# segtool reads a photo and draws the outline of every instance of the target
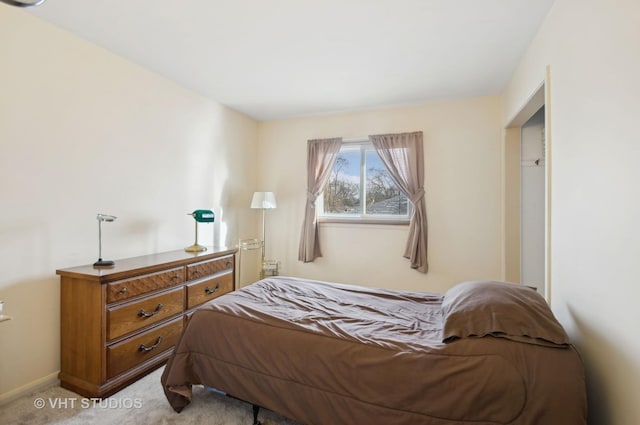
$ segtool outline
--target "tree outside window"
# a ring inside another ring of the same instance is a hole
[[[408,219],[409,214],[407,198],[396,186],[372,145],[368,143],[358,143],[356,144],[344,144],[337,158],[324,191],[321,216],[330,217],[373,219]]]

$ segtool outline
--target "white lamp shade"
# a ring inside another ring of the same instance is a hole
[[[251,208],[256,209],[275,209],[277,205],[276,202],[275,196],[273,192],[254,192],[251,203]]]

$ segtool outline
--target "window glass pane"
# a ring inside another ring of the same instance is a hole
[[[408,220],[410,207],[406,197],[396,186],[372,145],[368,143],[356,143],[349,145],[343,145],[337,157],[324,190],[324,194],[318,203],[320,215],[326,217],[344,218],[357,220],[382,219],[393,219]]]
[[[359,148],[353,149],[347,149],[343,148],[339,153],[324,191],[324,214],[360,214],[361,210],[360,205],[360,182],[361,154]]]
[[[367,149],[365,153],[366,169],[366,181],[365,185],[366,193],[366,214],[377,215],[407,216],[408,212],[408,205],[406,196],[402,193],[392,179],[389,173],[374,149]]]

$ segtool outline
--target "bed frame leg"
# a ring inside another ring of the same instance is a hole
[[[260,406],[254,404],[252,405],[253,413],[253,425],[261,425],[257,418],[258,417],[258,413],[260,409]]]

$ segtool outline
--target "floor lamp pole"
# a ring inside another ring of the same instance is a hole
[[[265,262],[266,256],[265,252],[266,248],[265,246],[266,244],[265,237],[266,233],[265,220],[265,208],[262,208],[262,253],[261,251],[262,259],[261,257],[262,267],[263,267]]]
[[[261,257],[260,278],[262,279],[267,275],[272,276],[277,275],[277,271],[275,272],[271,270],[272,266],[271,265],[272,261],[267,260],[266,253],[266,209],[272,209],[276,208],[276,202],[274,192],[254,192],[250,205],[252,209],[262,209],[262,238],[260,246],[261,248]]]

